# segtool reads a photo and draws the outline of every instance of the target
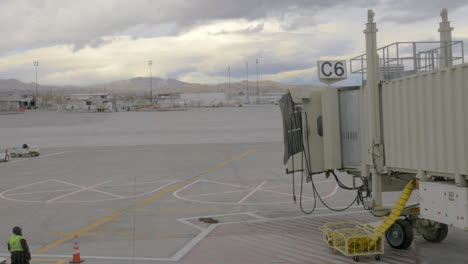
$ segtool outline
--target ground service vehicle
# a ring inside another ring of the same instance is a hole
[[[23,144],[22,146],[16,146],[11,148],[11,157],[15,157],[28,156],[35,157],[33,156],[38,156],[40,155],[39,151],[40,151],[38,146],[31,146],[27,144]]]

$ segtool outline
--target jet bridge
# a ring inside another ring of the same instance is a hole
[[[303,88],[291,89],[281,102],[284,123],[286,172],[291,174],[300,173],[306,176],[304,180],[313,182],[314,175],[320,173],[334,176],[340,187],[357,192],[357,200],[375,216],[390,216],[376,231],[375,236],[384,233],[390,245],[395,248],[404,249],[410,246],[413,238],[413,228],[420,232],[427,241],[439,242],[446,238],[448,225],[468,231],[468,106],[468,63],[464,62],[463,41],[452,41],[450,24],[445,8],[441,14],[442,20],[439,25],[440,41],[420,42],[398,42],[376,49],[377,26],[373,19],[374,14],[370,9],[365,31],[366,41],[366,53],[350,60],[350,73],[361,74],[362,87],[324,87],[313,90]],[[393,210],[383,207],[382,196],[383,186],[392,179],[404,180],[406,187],[400,184],[398,188],[403,191],[402,197]],[[342,170],[361,180],[363,185],[347,186],[340,181],[336,170]],[[419,188],[421,204],[406,206],[411,190]],[[378,241],[370,236],[369,241]]]

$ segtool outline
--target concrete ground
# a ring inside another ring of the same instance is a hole
[[[357,205],[342,213],[331,212],[318,202],[316,212],[306,217],[292,200],[291,176],[285,176],[281,162],[283,149],[280,111],[277,106],[252,106],[240,108],[197,109],[184,112],[62,113],[30,113],[0,117],[0,145],[26,143],[39,145],[42,149],[40,158],[16,158],[8,163],[0,163],[0,239],[6,241],[0,245],[0,256],[7,256],[6,242],[14,225],[22,226],[34,255],[32,263],[65,263],[70,260],[73,249],[74,235],[78,234],[81,255],[86,259],[85,263],[353,263],[351,258],[332,252],[322,241],[318,227],[325,222],[352,220],[367,222],[376,220]],[[439,244],[432,244],[417,236],[410,250],[398,251],[387,247],[380,263],[464,263],[468,252],[464,246],[468,240],[468,234],[451,227],[448,239]],[[355,193],[338,189],[335,182],[322,176],[316,176],[315,180],[321,195],[328,204],[337,207],[344,206],[354,198]],[[305,208],[311,208],[314,200],[308,184],[304,194]],[[220,224],[207,224],[199,221],[199,217],[214,217]],[[385,201],[391,203],[397,199],[398,193],[385,193]],[[373,258],[363,257],[361,263],[377,263]],[[350,184],[351,178],[342,175],[344,182]],[[296,192],[300,188],[296,180]]]

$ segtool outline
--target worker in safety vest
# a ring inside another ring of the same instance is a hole
[[[11,253],[11,264],[29,264],[31,257],[28,245],[26,240],[22,235],[22,230],[20,227],[16,226],[13,229],[13,234],[10,238],[8,242],[8,249]]]

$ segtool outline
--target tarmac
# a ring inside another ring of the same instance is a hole
[[[81,254],[87,263],[355,263],[352,259],[334,252],[323,243],[318,227],[325,222],[353,220],[367,222],[376,220],[358,204],[344,212],[332,212],[318,201],[316,211],[310,215],[304,215],[293,201],[292,180],[290,175],[285,175],[282,163],[283,148],[281,115],[278,106],[263,105],[238,108],[212,108],[173,112],[63,113],[50,112],[26,113],[22,115],[1,115],[0,120],[0,145],[19,145],[25,143],[41,146],[41,156],[17,158],[7,163],[0,163],[0,241],[0,256],[7,257],[6,242],[14,225],[21,226],[33,254],[33,263],[54,264],[69,263],[73,250],[74,235],[77,233]],[[448,239],[439,244],[430,244],[417,235],[410,249],[402,251],[386,247],[381,262],[369,257],[360,258],[362,263],[465,263],[468,252],[465,246],[468,241],[468,233],[450,227]],[[314,177],[320,193],[327,203],[334,207],[343,207],[354,199],[356,193],[339,189],[331,178],[320,175]],[[305,208],[310,209],[315,201],[309,185],[305,185],[303,201]],[[397,200],[398,192],[384,194],[385,203],[392,204]],[[209,224],[198,221],[202,217],[212,217],[220,222],[216,224]],[[341,175],[344,182],[351,185],[350,175]],[[296,177],[295,193],[299,196],[299,177]],[[417,202],[417,196],[410,201]]]

